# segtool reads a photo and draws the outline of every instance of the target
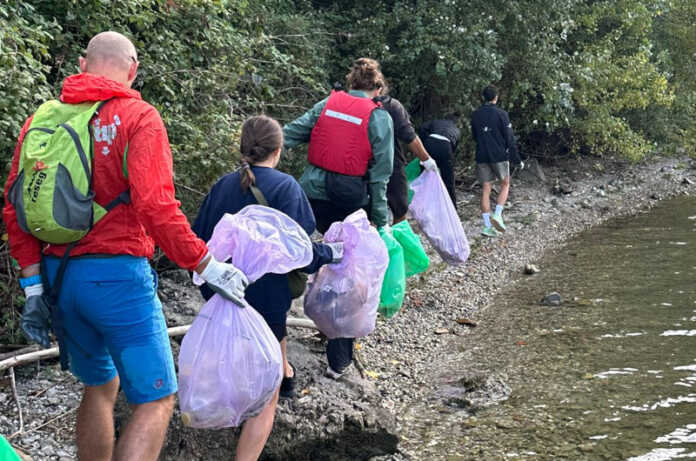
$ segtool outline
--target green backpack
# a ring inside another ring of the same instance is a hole
[[[9,199],[16,211],[18,224],[22,230],[47,243],[64,244],[79,241],[112,208],[120,203],[130,202],[127,191],[105,206],[95,203],[92,184],[93,136],[90,122],[107,101],[84,104],[66,104],[53,99],[41,105],[35,114],[23,140],[18,167],[18,175],[9,192]]]

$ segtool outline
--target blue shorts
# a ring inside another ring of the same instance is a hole
[[[151,402],[177,392],[177,382],[172,354],[161,304],[157,296],[157,277],[145,258],[129,256],[108,257],[81,257],[69,259],[58,302],[65,332],[64,345],[69,357],[71,372],[87,386],[104,385],[118,376],[123,390],[129,402],[135,404]],[[45,261],[49,282],[53,283],[60,259],[46,256]]]

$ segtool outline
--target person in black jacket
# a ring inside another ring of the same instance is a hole
[[[427,151],[436,163],[443,181],[448,191],[455,209],[457,208],[457,202],[456,198],[453,165],[453,156],[456,150],[461,136],[461,132],[457,126],[457,122],[460,116],[460,113],[453,113],[442,119],[432,120],[424,124],[419,131],[419,134]]]
[[[497,107],[498,91],[495,86],[491,85],[485,88],[482,93],[484,103],[471,115],[471,128],[473,138],[476,142],[476,150],[477,178],[482,186],[481,208],[484,225],[482,236],[495,237],[506,231],[502,216],[502,211],[508,196],[510,185],[510,161],[515,165],[522,164],[516,145],[511,123],[507,112]],[[499,181],[501,189],[498,194],[496,208],[492,217],[490,213],[490,199],[491,183],[495,180]]]

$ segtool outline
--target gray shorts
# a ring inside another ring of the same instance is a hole
[[[509,161],[502,161],[504,162],[492,163],[477,163],[476,170],[476,175],[478,180],[481,184],[498,180],[502,180],[509,176]]]

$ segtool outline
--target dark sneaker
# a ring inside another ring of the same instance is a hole
[[[279,394],[281,398],[294,398],[295,394],[296,379],[297,373],[296,368],[291,364],[290,364],[293,370],[293,377],[286,377],[284,376],[281,382]]]

